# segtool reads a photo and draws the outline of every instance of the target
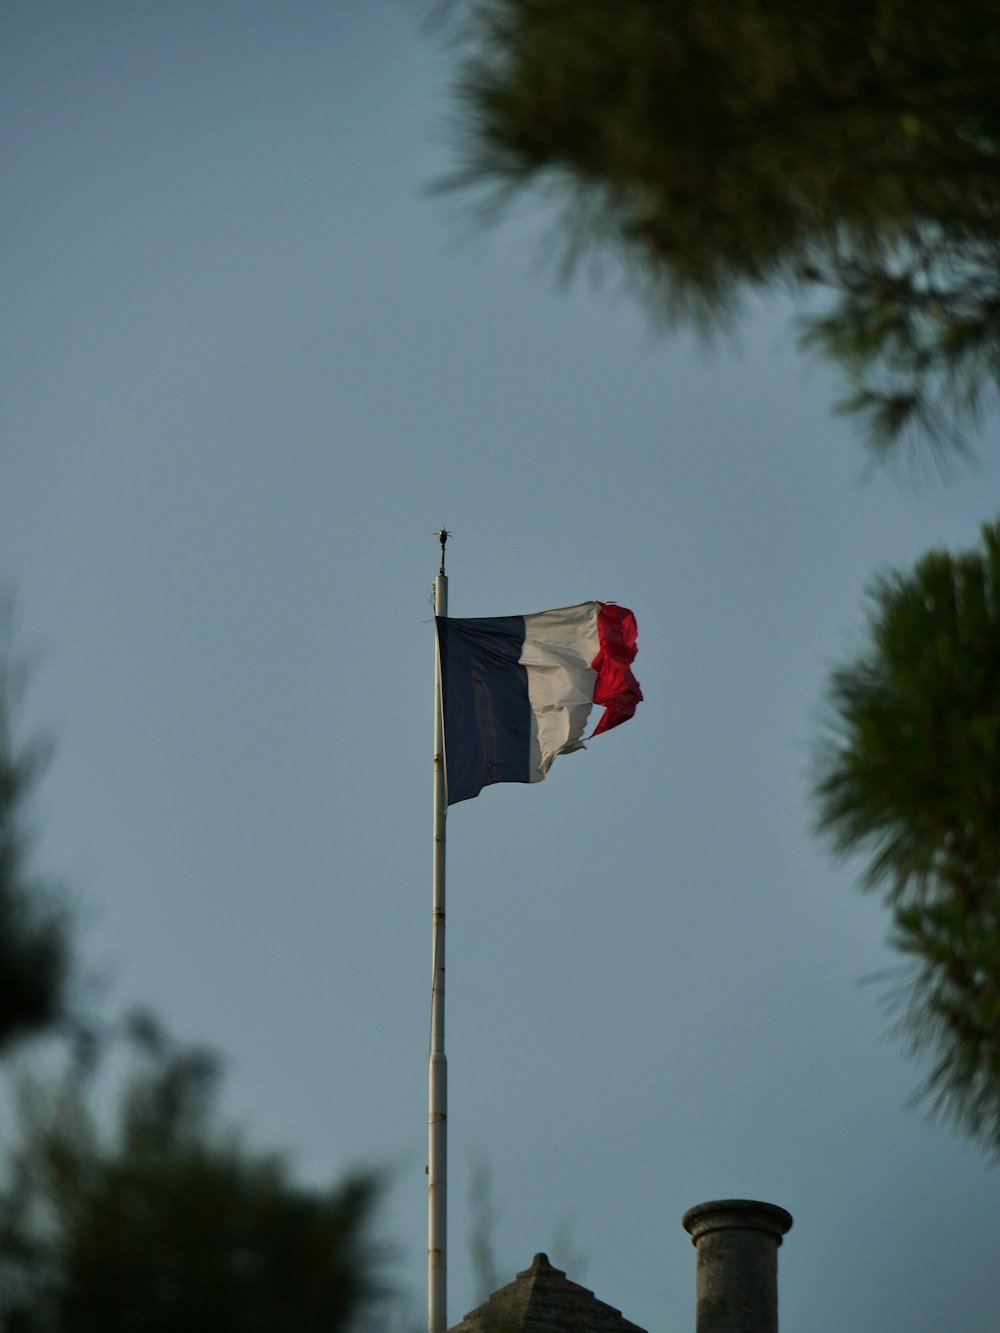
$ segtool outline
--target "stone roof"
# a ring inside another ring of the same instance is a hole
[[[591,1291],[567,1279],[564,1272],[552,1266],[545,1254],[538,1253],[529,1268],[519,1273],[515,1280],[494,1292],[485,1303],[466,1315],[449,1333],[645,1333],[642,1329],[623,1318],[620,1311],[598,1300]]]

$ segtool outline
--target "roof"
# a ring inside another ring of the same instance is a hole
[[[485,1303],[466,1315],[449,1333],[645,1333],[642,1329],[623,1318],[620,1311],[597,1299],[591,1291],[567,1279],[565,1272],[553,1267],[544,1253],[535,1254],[531,1267],[517,1274],[514,1281],[494,1292]]]

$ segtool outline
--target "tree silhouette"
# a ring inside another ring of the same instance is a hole
[[[13,1156],[0,1204],[0,1324],[7,1333],[261,1333],[327,1333],[385,1324],[381,1317],[378,1258],[367,1236],[376,1183],[370,1176],[354,1175],[333,1189],[308,1189],[293,1183],[281,1158],[251,1153],[215,1125],[213,1108],[218,1068],[205,1052],[180,1050],[167,1043],[155,1025],[146,1020],[135,1027],[143,1064],[125,1088],[115,1135],[102,1134],[89,1102],[91,1067],[77,1062],[57,1085],[35,1084],[26,1099],[25,1130]]]
[[[18,745],[14,734],[13,717],[19,672],[11,652],[5,625],[0,632],[0,1056],[7,1054],[14,1045],[57,1024],[65,1015],[70,959],[68,923],[49,890],[29,869],[26,805],[45,756],[40,746]]]

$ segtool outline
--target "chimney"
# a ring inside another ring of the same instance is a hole
[[[777,1205],[749,1200],[725,1200],[702,1203],[689,1209],[681,1219],[697,1250],[697,1333],[777,1333],[777,1249],[792,1224],[792,1215]]]

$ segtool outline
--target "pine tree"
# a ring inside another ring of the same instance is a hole
[[[911,571],[881,577],[871,588],[867,643],[861,654],[832,674],[828,692],[829,724],[819,755],[815,789],[821,829],[841,854],[865,854],[864,887],[879,891],[892,916],[892,942],[906,960],[893,999],[913,1049],[929,1052],[932,1068],[922,1091],[934,1112],[952,1119],[990,1152],[1000,1152],[1000,522],[983,527],[981,548],[957,556],[930,552]]]
[[[872,446],[886,452],[911,428],[938,449],[960,446],[1000,386],[1000,32],[995,7],[970,0],[845,0],[835,5],[765,0],[473,0],[450,7],[459,15],[457,147],[461,163],[450,184],[483,187],[498,205],[523,191],[548,190],[564,205],[559,226],[569,262],[589,249],[618,257],[654,310],[705,325],[734,318],[748,294],[785,287],[802,296],[806,343],[839,365],[846,379],[845,410],[861,413]]]

